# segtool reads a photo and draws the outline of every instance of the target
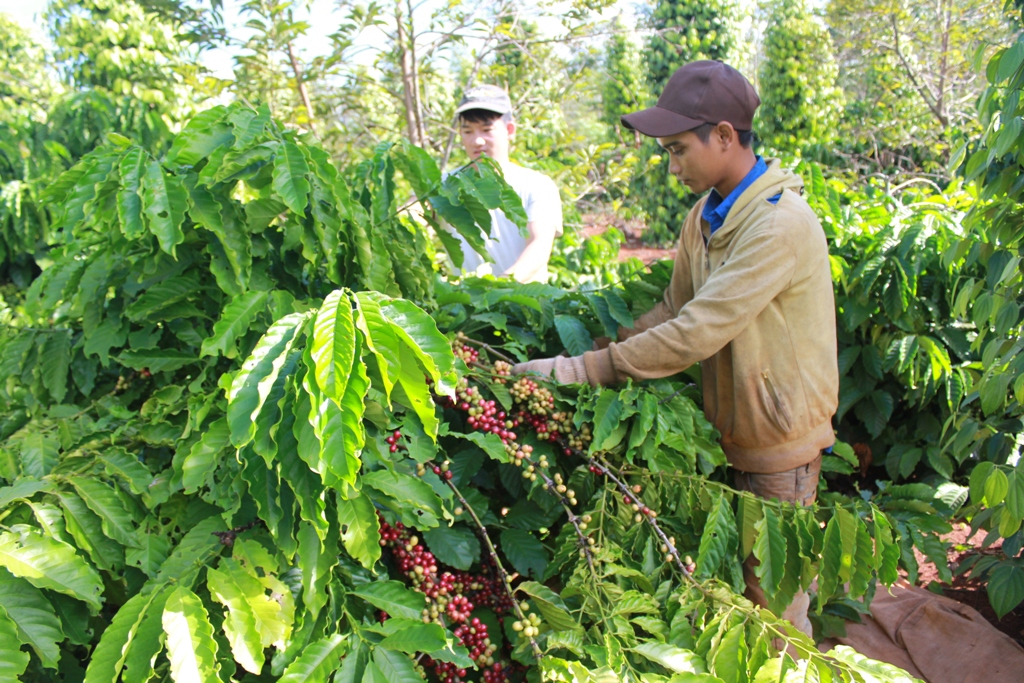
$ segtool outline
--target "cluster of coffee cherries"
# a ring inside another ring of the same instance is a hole
[[[555,404],[554,397],[548,389],[541,387],[534,381],[527,377],[521,377],[510,387],[510,392],[514,400],[518,403],[525,403],[527,411],[531,414],[536,416],[547,415],[553,411]]]
[[[565,455],[571,455],[573,449],[583,450],[592,439],[590,427],[584,423],[577,431],[573,424],[573,412],[555,410],[555,400],[550,391],[528,378],[522,377],[509,389],[514,401],[521,406],[515,417],[516,421],[531,428],[541,437],[556,443],[561,436],[566,442]]]
[[[479,358],[479,351],[465,343],[465,335],[459,331],[456,336],[456,343],[453,344],[453,350],[456,356],[464,361],[468,365],[477,362]]]
[[[524,615],[525,619],[515,621],[512,625],[513,631],[520,632],[527,638],[536,638],[540,633],[541,618],[534,612],[529,612],[530,607],[528,602],[524,602],[519,606]]]
[[[483,683],[508,683],[508,666],[496,659],[497,646],[491,643],[487,625],[471,615],[476,606],[490,607],[500,618],[512,610],[512,602],[496,574],[485,565],[478,574],[456,571],[440,571],[436,559],[411,531],[400,522],[391,525],[380,516],[381,546],[389,550],[399,571],[408,578],[413,589],[423,594],[426,599],[426,606],[422,613],[423,623],[460,624],[453,630],[461,645],[466,646],[481,672]],[[426,657],[419,668],[422,673],[432,666],[435,674],[442,683],[463,683],[468,672],[449,662],[436,661]],[[380,613],[381,621],[386,620],[386,613]]]
[[[569,504],[575,506],[578,502],[575,496],[575,491],[567,487],[561,474],[556,472],[553,477],[556,492],[564,496],[569,502]]]
[[[518,422],[509,418],[505,411],[500,408],[495,400],[484,399],[477,388],[470,385],[466,377],[460,379],[456,386],[456,399],[446,401],[449,406],[468,414],[467,422],[473,430],[488,433],[497,434],[507,446],[509,442],[516,440],[517,436],[513,429],[518,426]]]
[[[456,637],[469,651],[469,655],[477,664],[481,671],[481,678],[484,683],[507,683],[508,679],[505,665],[495,660],[497,646],[491,642],[487,626],[476,617],[453,630]],[[436,661],[428,657],[423,661],[424,666],[433,666],[438,679],[446,683],[458,683],[467,677],[467,670],[449,662]]]
[[[652,519],[657,518],[657,512],[645,505],[637,498],[635,501],[630,495],[623,495],[623,503],[628,506],[635,513],[634,518],[634,522],[639,523],[643,521],[646,516]],[[640,494],[642,490],[641,485],[634,485],[631,490],[635,494]]]
[[[498,360],[493,363],[493,371],[494,375],[499,376],[494,379],[495,383],[504,385],[508,382],[506,378],[510,378],[512,374],[512,364],[502,360]]]
[[[395,453],[399,448],[399,442],[402,436],[400,430],[394,430],[392,434],[388,436],[385,440],[389,447],[390,453]]]
[[[453,478],[453,474],[450,470],[450,461],[446,460],[439,465],[427,465],[423,463],[417,463],[416,470],[416,475],[420,477],[424,476],[428,468],[436,475],[443,480],[449,481]]]

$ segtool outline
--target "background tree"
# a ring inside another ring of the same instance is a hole
[[[60,88],[48,68],[48,58],[43,49],[28,33],[0,12],[0,72],[5,76],[0,81],[0,282],[12,282],[25,287],[35,273],[33,256],[45,243],[49,218],[46,208],[39,200],[39,194],[49,180],[65,169],[64,162],[69,156],[64,146],[50,138],[47,127],[49,110]]]
[[[235,89],[238,94],[254,102],[264,102],[270,107],[271,113],[312,130],[316,117],[306,81],[307,75],[299,53],[299,46],[309,27],[306,22],[295,20],[291,4],[262,0],[251,0],[243,6],[243,12],[249,16],[246,26],[256,31],[244,45],[248,53],[236,56]]]
[[[688,62],[705,59],[730,60],[735,42],[735,4],[729,0],[715,0],[708,2],[693,0],[658,0],[648,20],[648,27],[652,32],[644,55],[649,99],[647,105],[652,105],[674,71]],[[696,199],[667,172],[669,163],[654,140],[644,138],[641,143],[640,159],[630,190],[634,203],[647,218],[646,240],[671,243],[677,237],[685,214]]]
[[[842,105],[842,92],[836,87],[837,71],[830,37],[826,28],[810,11],[804,0],[774,0],[767,5],[767,28],[764,38],[764,54],[759,71],[759,93],[762,101],[754,127],[763,141],[776,149],[793,151],[828,142],[833,138]]]
[[[133,0],[53,0],[46,15],[56,49],[55,56],[69,94],[55,109],[51,117],[53,131],[63,131],[63,141],[73,158],[79,158],[101,141],[108,132],[131,133],[146,147],[155,150],[169,143],[170,135],[179,130],[183,120],[195,112],[209,93],[195,47],[179,38],[176,26],[157,14],[149,13]]]
[[[949,153],[949,129],[972,129],[975,124],[974,102],[985,85],[979,74],[979,53],[1007,42],[1011,36],[998,0],[979,0],[924,2],[917,0],[831,0],[827,6],[827,18],[837,49],[841,85],[847,94],[848,109],[844,118],[842,138],[858,143],[849,147],[875,164],[912,168],[924,163],[931,171]]]
[[[607,41],[602,58],[603,74],[601,89],[602,119],[610,130],[610,137],[621,142],[623,138],[620,117],[644,107],[650,98],[641,62],[641,51],[630,28],[620,14],[611,25],[612,34]]]

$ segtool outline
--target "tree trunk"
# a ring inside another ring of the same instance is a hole
[[[408,138],[413,144],[421,145],[420,130],[416,115],[417,105],[417,98],[415,78],[413,70],[413,63],[408,49],[406,29],[403,19],[401,0],[396,0],[395,11],[397,34],[397,43],[403,90],[403,99]]]
[[[312,131],[314,119],[314,114],[310,99],[304,82],[301,67],[298,62],[292,43],[289,41],[287,44],[287,51],[293,70],[297,90],[307,113],[308,121],[308,126]]]
[[[419,66],[416,51],[416,35],[413,22],[413,11],[412,0],[407,0],[407,6],[409,21],[409,50],[413,91],[414,111],[420,145],[426,147],[428,142],[424,121],[421,87],[419,81]]]

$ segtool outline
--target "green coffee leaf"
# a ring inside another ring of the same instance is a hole
[[[221,566],[225,571],[211,568],[207,570],[208,584],[211,596],[227,608],[223,628],[235,659],[246,671],[257,674],[261,671],[264,661],[264,648],[259,616],[254,605],[263,594],[263,589],[256,579],[239,568],[237,564],[225,558],[221,560]]]
[[[100,569],[112,572],[122,570],[125,562],[124,547],[102,532],[102,521],[84,502],[79,496],[70,491],[64,491],[57,494],[62,507],[67,530],[79,548],[87,553],[92,562]]]
[[[564,631],[569,630],[578,631],[582,628],[572,617],[562,599],[558,594],[545,586],[534,581],[526,581],[516,586],[516,590],[525,593],[531,597],[532,604],[540,613],[545,623],[554,631]]]
[[[389,635],[379,643],[378,647],[413,654],[420,652],[432,652],[440,650],[446,647],[446,638],[444,629],[435,623],[426,624],[418,620],[409,620],[407,624]]]
[[[351,301],[345,290],[336,290],[327,296],[316,317],[313,327],[311,354],[316,366],[316,380],[321,392],[341,408],[349,376],[355,359],[356,343]]]
[[[13,681],[18,681],[27,667],[30,658],[28,653],[20,650],[21,643],[19,639],[16,625],[8,615],[2,606],[0,606],[0,680]]]
[[[758,535],[753,545],[753,552],[759,563],[754,572],[760,579],[760,584],[769,598],[777,593],[785,570],[787,550],[787,542],[781,528],[781,521],[771,506],[763,506],[763,516],[755,525]]]
[[[381,555],[378,517],[372,501],[365,494],[346,500],[338,501],[338,517],[341,528],[341,538],[347,552],[366,568],[372,570]]]
[[[230,431],[227,418],[220,418],[209,425],[204,431],[199,441],[194,444],[189,453],[182,462],[182,485],[187,493],[191,493],[200,487],[210,483],[219,458],[223,457],[230,445]]]
[[[500,536],[500,548],[514,568],[522,575],[537,578],[542,578],[549,559],[547,552],[539,540],[526,530],[514,529],[505,529]]]
[[[44,666],[53,669],[57,669],[60,656],[59,644],[65,640],[60,621],[54,612],[53,607],[41,591],[25,580],[14,576],[4,569],[0,569],[0,609],[4,610],[17,629],[17,640],[30,646],[37,655]]]
[[[23,525],[12,525],[10,530],[0,533],[0,566],[6,567],[11,574],[25,579],[38,588],[49,589],[86,602],[95,613],[100,609],[103,585],[98,573],[79,556],[70,545],[43,535],[36,529]]]
[[[293,313],[282,318],[273,324],[263,336],[234,378],[227,394],[228,402],[227,416],[231,434],[231,441],[237,447],[243,446],[255,436],[256,420],[300,329],[304,326],[309,315],[302,313]]]
[[[560,338],[567,351],[575,357],[592,350],[593,340],[582,321],[576,317],[568,315],[559,314],[554,317],[554,323]]]
[[[213,636],[213,628],[201,600],[189,590],[179,586],[169,596],[164,606],[162,617],[162,626],[166,637],[167,657],[170,663],[171,678],[177,683],[218,683],[217,643]]]
[[[703,660],[695,653],[670,644],[654,642],[646,642],[635,646],[631,650],[675,673],[705,673],[706,667]]]
[[[130,240],[138,239],[144,235],[145,227],[142,214],[141,181],[144,165],[148,157],[145,151],[137,147],[129,149],[122,157],[119,166],[121,185],[117,195],[117,208],[121,232]]]
[[[986,587],[990,602],[997,615],[1000,619],[1019,605],[1024,599],[1024,568],[1008,563],[1002,563],[993,570]]]
[[[306,177],[310,170],[304,156],[294,142],[286,140],[280,144],[274,164],[273,179],[274,189],[287,207],[300,216],[305,215],[310,189],[310,185]]]
[[[199,356],[218,355],[233,358],[237,356],[236,341],[249,331],[256,317],[266,310],[269,292],[261,291],[250,291],[232,299],[224,308],[220,318],[214,326],[212,334],[203,341]]]
[[[327,683],[330,675],[342,665],[342,658],[349,649],[348,635],[336,634],[308,645],[297,659],[288,666],[278,683]]]
[[[332,533],[330,545],[322,543],[313,525],[303,522],[299,525],[298,540],[298,564],[302,577],[302,592],[303,604],[308,611],[311,618],[315,618],[328,599],[327,586],[332,576],[332,569],[338,562],[337,536]]]
[[[423,679],[414,667],[412,660],[407,655],[379,647],[373,650],[373,662],[384,676],[383,680],[389,683],[420,683]]]
[[[422,618],[422,611],[426,605],[424,596],[405,587],[402,583],[395,581],[376,581],[355,588],[349,593],[367,601],[375,607],[394,617],[418,620]]]
[[[721,495],[716,498],[710,511],[701,538],[697,560],[696,577],[705,578],[713,576],[729,559],[736,550],[738,538],[731,506],[725,498]]]
[[[461,570],[467,570],[480,559],[480,543],[473,531],[467,527],[459,525],[452,527],[440,527],[423,532],[423,537],[434,556],[441,562]]]
[[[122,605],[104,631],[95,649],[91,654],[85,677],[84,683],[116,683],[125,667],[125,663],[135,647],[151,650],[153,643],[140,643],[140,628],[151,608],[159,615],[168,593],[165,589],[135,595]],[[159,645],[159,634],[153,634],[153,638]]]
[[[177,176],[165,172],[158,161],[149,161],[145,168],[145,173],[142,179],[142,200],[144,211],[148,219],[149,230],[156,236],[162,250],[174,257],[176,253],[176,247],[184,241],[184,234],[181,229],[185,214],[190,202],[187,192]]]
[[[90,509],[100,518],[103,531],[105,535],[127,547],[135,548],[139,545],[136,535],[136,524],[126,510],[112,488],[94,478],[82,477],[73,477],[71,482],[81,498]]]
[[[435,518],[440,518],[442,514],[441,501],[430,485],[418,478],[403,473],[384,470],[379,470],[362,475],[361,480],[363,484],[382,493],[400,503],[428,513]]]

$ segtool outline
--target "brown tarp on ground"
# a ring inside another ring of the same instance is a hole
[[[847,623],[847,637],[824,640],[819,646],[824,652],[837,644],[847,645],[866,656],[901,667],[912,675],[929,683],[1024,683],[1024,649],[1007,635],[993,627],[978,611],[961,603],[900,581],[892,587],[892,594],[880,585],[870,606],[871,617],[863,616],[862,623]]]

